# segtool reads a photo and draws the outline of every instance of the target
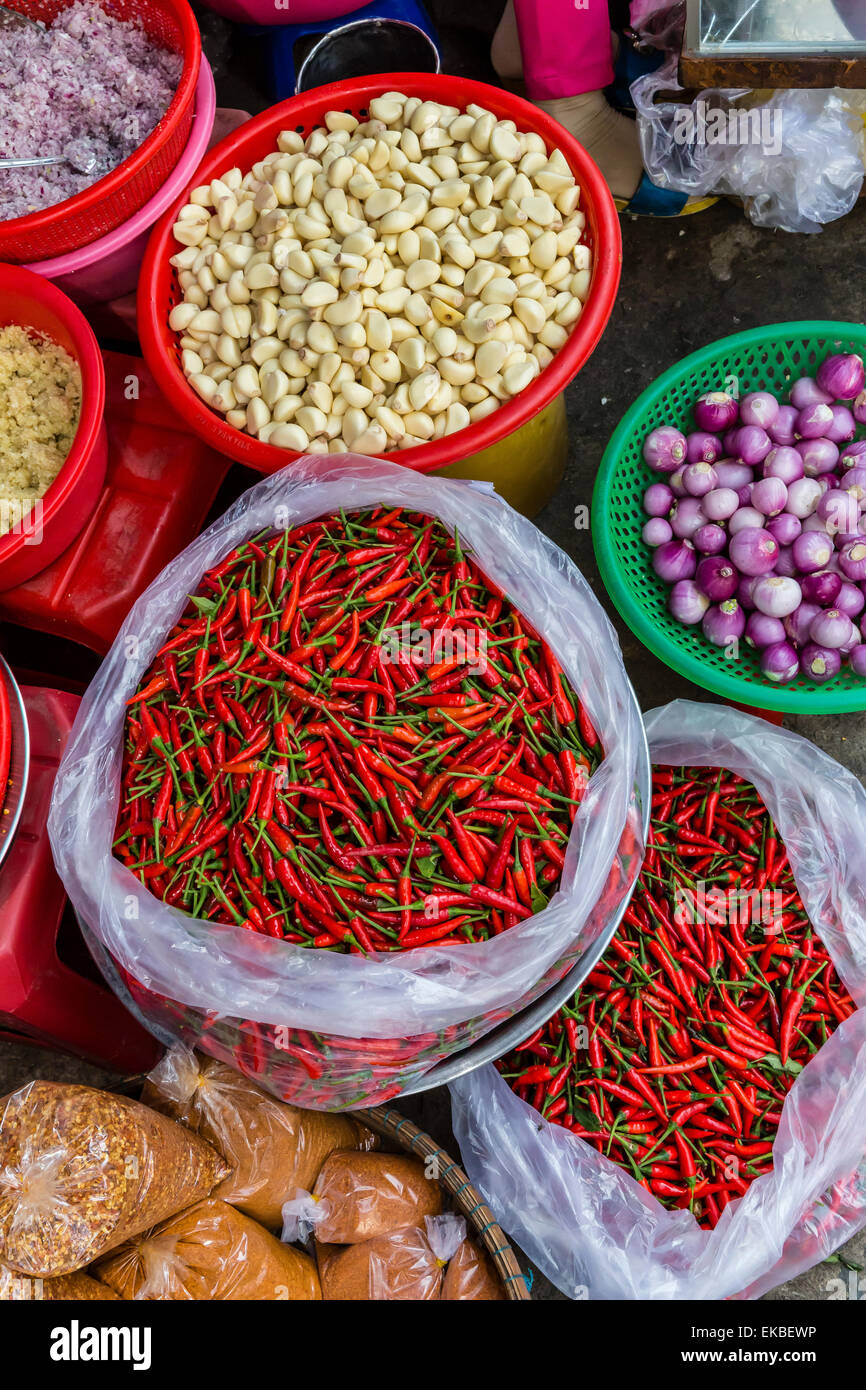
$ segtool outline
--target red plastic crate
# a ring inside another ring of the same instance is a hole
[[[106,480],[96,507],[73,544],[54,562],[30,580],[0,594],[0,619],[68,638],[104,654],[133,602],[171,559],[187,546],[199,531],[231,464],[192,434],[159,392],[142,358],[107,351],[103,353],[106,373],[106,416],[109,456]]]
[[[46,826],[52,788],[60,760],[80,701],[76,695],[40,687],[22,686],[22,693],[31,739],[30,773],[22,816],[15,838],[0,871],[0,1037],[51,1047],[78,1055],[100,1066],[123,1072],[138,1072],[152,1067],[162,1048],[129,1013],[101,979],[82,938],[63,887],[54,869]]]

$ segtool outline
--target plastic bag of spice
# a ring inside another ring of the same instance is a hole
[[[302,1110],[277,1100],[229,1066],[179,1045],[168,1052],[147,1079],[141,1101],[168,1114],[212,1144],[233,1170],[230,1175],[213,1193],[267,1227],[279,1227],[283,1203],[299,1188],[311,1190],[328,1155],[340,1149],[369,1149],[379,1145],[376,1136],[353,1118]]]
[[[465,1239],[448,1263],[442,1285],[441,1298],[445,1301],[496,1301],[505,1300],[504,1286],[488,1254],[472,1239]]]
[[[21,1274],[42,1277],[78,1271],[107,1250],[207,1194],[226,1176],[227,1166],[212,1147],[171,1120],[130,1099],[81,1086],[34,1081],[0,1100],[0,1262]]]
[[[84,1272],[76,1272],[45,1279],[31,1277],[0,1267],[0,1301],[118,1301],[118,1295],[106,1285]]]
[[[324,1301],[433,1301],[440,1297],[443,1275],[443,1261],[436,1255],[426,1232],[418,1227],[404,1227],[343,1248],[325,1263],[322,1274],[322,1288]]]
[[[193,1301],[317,1301],[322,1295],[315,1263],[308,1255],[283,1244],[253,1220],[221,1200],[212,1198],[198,1203],[151,1230],[126,1243],[99,1262],[95,1273],[123,1299]]]
[[[800,1071],[787,1094],[772,1150],[772,1167],[724,1210],[714,1230],[702,1229],[688,1210],[669,1210],[618,1165],[558,1125],[549,1122],[515,1094],[492,1066],[452,1083],[453,1120],[467,1173],[507,1230],[555,1285],[572,1297],[641,1300],[755,1298],[827,1257],[866,1223],[866,829],[866,793],[855,776],[800,736],[732,708],[680,701],[649,713],[645,722],[653,765],[722,767],[753,783],[770,812],[786,848],[802,901],[856,1007]]]
[[[118,992],[165,1042],[182,1040],[236,1066],[281,1098],[316,1109],[344,1109],[395,1096],[408,1082],[540,996],[608,927],[638,868],[641,836],[634,798],[646,794],[640,721],[613,629],[585,581],[564,553],[490,490],[460,481],[426,477],[388,461],[344,455],[337,459],[308,457],[258,483],[166,568],[133,608],[84,699],[54,787],[49,827],[56,864],[102,968]],[[439,519],[550,647],[599,735],[604,757],[589,780],[571,828],[559,885],[546,907],[487,940],[366,955],[314,950],[231,925],[198,919],[158,899],[112,852],[118,808],[123,730],[128,702],[205,572],[221,564],[238,544],[256,535],[378,505],[407,508]]]
[[[315,1224],[316,1237],[322,1242],[336,1244],[351,1244],[365,1241],[401,1227],[420,1224],[426,1216],[435,1217],[442,1211],[442,1192],[439,1184],[426,1176],[423,1163],[411,1156],[373,1153],[335,1153],[326,1160],[315,1185],[313,1197],[325,1212]]]

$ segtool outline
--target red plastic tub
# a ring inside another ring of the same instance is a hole
[[[102,486],[107,464],[107,439],[103,416],[105,400],[104,366],[94,334],[78,307],[50,282],[22,267],[0,265],[0,328],[16,323],[55,340],[75,358],[81,370],[82,386],[81,414],[72,447],[57,477],[42,499],[41,533],[29,523],[0,537],[0,590],[18,585],[50,564],[67,547],[82,528],[93,509]]]
[[[460,77],[440,74],[390,73],[318,87],[270,108],[208,151],[188,188],[207,182],[235,165],[245,171],[276,148],[277,132],[288,127],[307,135],[331,108],[361,114],[373,98],[391,89],[462,108],[474,102],[515,123],[520,130],[540,133],[549,148],[560,147],[582,189],[582,207],[587,219],[586,240],[594,253],[590,292],[581,316],[564,347],[526,390],[478,423],[438,440],[389,455],[396,462],[427,473],[486,449],[519,428],[557,397],[582,367],[597,344],[611,314],[619,282],[622,257],[620,228],[612,196],[594,160],[566,130],[538,107],[502,89]],[[171,232],[179,210],[188,199],[185,192],[154,227],[143,263],[138,292],[138,327],[143,350],[154,377],[174,408],[188,420],[191,428],[221,453],[263,474],[277,471],[300,457],[296,452],[266,444],[228,425],[222,416],[205,405],[182,374],[177,336],[168,326],[169,313],[181,296],[170,257],[180,249]]]
[[[157,192],[181,158],[191,130],[201,55],[201,40],[198,26],[187,0],[98,0],[104,10],[117,18],[136,21],[154,41],[182,55],[183,68],[178,88],[164,116],[140,147],[110,173],[70,199],[22,217],[0,221],[0,259],[19,263],[42,260],[72,252],[104,235],[126,221]],[[6,0],[6,6],[47,24],[71,4],[73,0]]]

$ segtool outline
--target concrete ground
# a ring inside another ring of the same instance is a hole
[[[866,237],[866,205],[814,238],[756,230],[735,206],[722,202],[700,215],[672,221],[623,218],[624,268],[621,289],[609,326],[594,356],[566,392],[570,445],[567,473],[557,494],[536,523],[574,559],[614,621],[641,706],[646,710],[675,698],[710,699],[709,695],[675,674],[646,651],[619,620],[605,594],[594,559],[589,532],[574,529],[575,507],[590,505],[596,471],[609,436],[632,400],[666,367],[706,343],[749,326],[794,319],[854,320],[863,312],[857,265],[862,263],[861,237]],[[202,14],[207,50],[215,67],[220,103],[257,111],[270,103],[262,84],[260,54],[250,42],[240,42],[211,16]],[[493,0],[479,0],[462,26],[456,0],[439,0],[430,7],[442,27],[447,69],[490,79],[486,46],[501,7]],[[861,1233],[833,1258],[766,1296],[774,1301],[856,1297],[858,1271],[866,1269],[866,1233]],[[0,1096],[33,1077],[101,1084],[109,1075],[59,1055],[0,1042]],[[866,715],[786,718],[786,725],[807,737],[866,779]],[[452,1144],[447,1090],[439,1089],[401,1103],[401,1108],[447,1147]],[[550,1300],[563,1297],[538,1274],[532,1296]]]

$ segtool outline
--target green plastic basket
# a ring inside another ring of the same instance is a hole
[[[672,618],[666,605],[669,587],[653,573],[650,550],[641,539],[641,531],[646,518],[641,502],[647,484],[660,478],[642,460],[642,445],[649,431],[667,422],[687,431],[695,429],[692,403],[706,391],[729,389],[736,380],[740,394],[765,388],[785,399],[792,380],[814,372],[829,352],[866,352],[866,326],[841,322],[804,321],[771,325],[732,335],[686,357],[658,377],[626,413],[605,451],[593,494],[592,527],[595,550],[603,581],[618,611],[645,646],[669,666],[698,685],[735,702],[757,708],[814,715],[866,710],[866,682],[845,666],[836,679],[820,685],[801,677],[786,685],[776,685],[763,677],[752,649],[742,643],[736,661],[708,642],[698,629],[683,626]]]

